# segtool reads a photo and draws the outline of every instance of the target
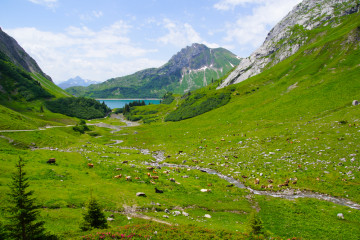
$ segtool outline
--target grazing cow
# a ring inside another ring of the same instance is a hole
[[[270,184],[269,183],[268,188],[272,188],[271,189],[274,187],[272,186],[274,185]]]
[[[150,181],[151,184],[157,184],[153,181]]]
[[[268,181],[269,183],[273,183],[273,180],[269,179]]]
[[[293,184],[297,184],[298,179],[296,177],[292,183]]]
[[[148,175],[146,176],[151,177],[151,174],[149,173],[146,174]]]
[[[180,168],[176,167],[175,170],[175,171],[180,173]]]
[[[46,162],[49,164],[55,164],[56,163],[56,159],[55,158],[51,158]]]
[[[155,180],[155,179],[159,179],[159,176],[151,176],[151,178]]]
[[[212,183],[209,183],[208,186],[212,186]]]
[[[136,180],[140,180],[140,177],[135,177]]]
[[[128,161],[124,161],[121,163],[126,164],[128,163]]]
[[[160,190],[155,187],[155,193],[163,193],[163,190]]]
[[[183,151],[179,151],[178,154],[184,153],[183,152]]]
[[[115,176],[114,177],[114,178],[118,178],[118,179],[122,177],[122,174],[120,174]]]
[[[89,168],[93,168],[94,166],[94,164],[93,163],[89,163],[87,164]]]
[[[290,181],[291,180],[287,179],[284,184],[284,186],[288,186],[288,185]]]
[[[169,174],[169,171],[163,171],[164,174]]]
[[[157,173],[154,169],[153,172],[155,174],[157,174],[158,173],[158,171]]]
[[[261,184],[261,188],[266,189],[267,187],[268,186],[262,185]]]
[[[301,166],[299,163],[298,168],[302,168],[302,164]]]
[[[242,175],[242,178],[246,179],[247,177],[248,176]]]
[[[254,182],[254,184],[259,184],[260,182],[260,181],[257,177]]]
[[[147,170],[152,171],[150,170],[154,170],[154,167],[147,167]]]
[[[125,180],[126,178],[126,181],[131,181],[131,176],[126,176]]]
[[[123,168],[117,168],[114,170],[119,171],[123,170],[121,169]]]
[[[173,178],[168,179],[173,182],[175,182],[175,179]]]

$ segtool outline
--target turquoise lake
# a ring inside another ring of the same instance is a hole
[[[101,103],[103,103],[104,102],[108,107],[112,109],[117,108],[122,108],[126,105],[124,104],[129,104],[130,102],[139,101],[144,101],[146,105],[151,104],[160,104],[160,99],[123,99],[95,99]]]

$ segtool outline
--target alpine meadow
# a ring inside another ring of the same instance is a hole
[[[303,0],[294,7],[268,34],[262,45],[249,56],[242,59],[225,48],[208,46],[204,43],[193,43],[173,55],[168,62],[157,68],[149,68],[87,86],[73,86],[71,82],[65,82],[71,87],[64,90],[55,84],[52,78],[45,74],[33,58],[13,38],[0,28],[0,206],[0,239],[242,239],[338,239],[357,240],[360,236],[360,0]],[[95,99],[137,99],[121,108],[112,109]],[[162,103],[146,105],[141,99],[160,98]]]

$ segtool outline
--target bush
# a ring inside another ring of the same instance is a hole
[[[69,116],[84,119],[104,118],[111,110],[111,109],[107,107],[105,103],[101,103],[94,99],[86,98],[82,97],[78,98],[70,97],[68,98],[61,98],[49,101],[46,102],[46,107],[51,111],[56,113],[60,113]]]
[[[215,94],[211,96],[208,96],[204,94],[200,94],[190,95],[186,98],[185,102],[177,109],[166,116],[165,121],[178,121],[194,117],[222,106],[226,104],[230,101],[231,95],[228,93],[221,93],[219,94]]]

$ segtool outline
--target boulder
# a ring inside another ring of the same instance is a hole
[[[138,192],[137,194],[136,192],[136,196],[141,197],[146,197],[146,194],[142,192]]]

